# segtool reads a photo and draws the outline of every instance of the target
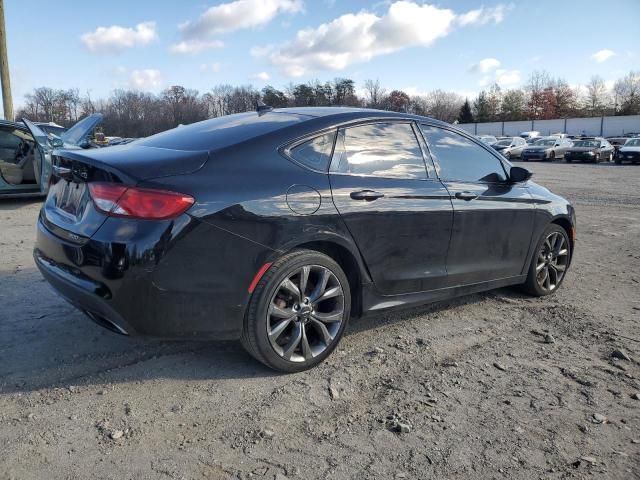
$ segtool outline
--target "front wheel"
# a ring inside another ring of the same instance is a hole
[[[610,153],[608,158],[608,162],[614,161],[613,160],[613,153]]]
[[[342,336],[350,315],[351,300],[348,279],[339,265],[331,258],[321,253],[309,250],[295,250],[274,262],[258,283],[250,302],[245,320],[242,343],[246,350],[255,358],[271,368],[285,372],[300,372],[321,363],[334,349]]]
[[[545,230],[539,241],[531,261],[527,278],[523,286],[524,291],[534,296],[543,296],[548,295],[556,291],[563,281],[570,262],[571,254],[571,247],[567,233],[563,228],[556,224],[550,224]]]

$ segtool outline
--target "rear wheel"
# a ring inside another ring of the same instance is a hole
[[[551,157],[549,157],[551,161],[552,161],[556,159],[556,153],[555,151],[551,151],[550,156]]]
[[[556,291],[559,287],[564,279],[571,257],[571,247],[567,233],[563,228],[555,224],[550,224],[545,230],[539,241],[531,261],[527,278],[523,286],[524,291],[535,296],[543,296],[548,295]]]
[[[297,250],[282,257],[272,265],[259,282],[252,296],[245,321],[242,343],[246,350],[255,358],[271,368],[285,372],[296,372],[308,369],[322,362],[338,344],[349,319],[351,300],[348,280],[340,266],[331,258],[321,253],[308,250]]]

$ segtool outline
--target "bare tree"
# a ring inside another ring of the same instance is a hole
[[[432,117],[447,122],[453,122],[457,117],[464,100],[459,94],[452,92],[448,92],[441,90],[435,90],[428,93],[425,98],[427,114]]]
[[[379,79],[373,80],[369,79],[364,82],[364,88],[366,95],[365,99],[365,103],[368,107],[375,108],[379,107],[383,102],[383,100],[386,95],[386,91],[380,84]]]
[[[598,75],[592,77],[586,87],[587,92],[585,106],[588,113],[593,116],[604,115],[606,109],[609,103],[610,99],[604,80]]]

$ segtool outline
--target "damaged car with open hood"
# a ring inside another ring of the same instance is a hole
[[[84,118],[58,136],[51,133],[47,134],[42,128],[35,123],[25,119],[20,122],[6,121],[0,120],[0,198],[39,196],[46,196],[49,186],[49,181],[52,171],[52,152],[57,149],[74,150],[100,147],[90,140],[90,134],[103,118],[102,113],[94,113]]]

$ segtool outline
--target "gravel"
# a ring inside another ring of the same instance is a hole
[[[0,201],[0,453],[0,478],[136,478],[293,479],[462,478],[476,480],[488,478],[640,478],[640,379],[640,314],[638,298],[640,263],[640,166],[526,163],[540,182],[573,201],[578,214],[578,240],[575,260],[562,288],[554,295],[535,300],[514,289],[502,289],[416,309],[373,316],[352,322],[342,343],[325,363],[312,371],[291,375],[279,375],[251,360],[236,343],[172,342],[118,336],[96,326],[52,292],[36,270],[31,255],[38,201]],[[622,351],[630,360],[611,355]]]

